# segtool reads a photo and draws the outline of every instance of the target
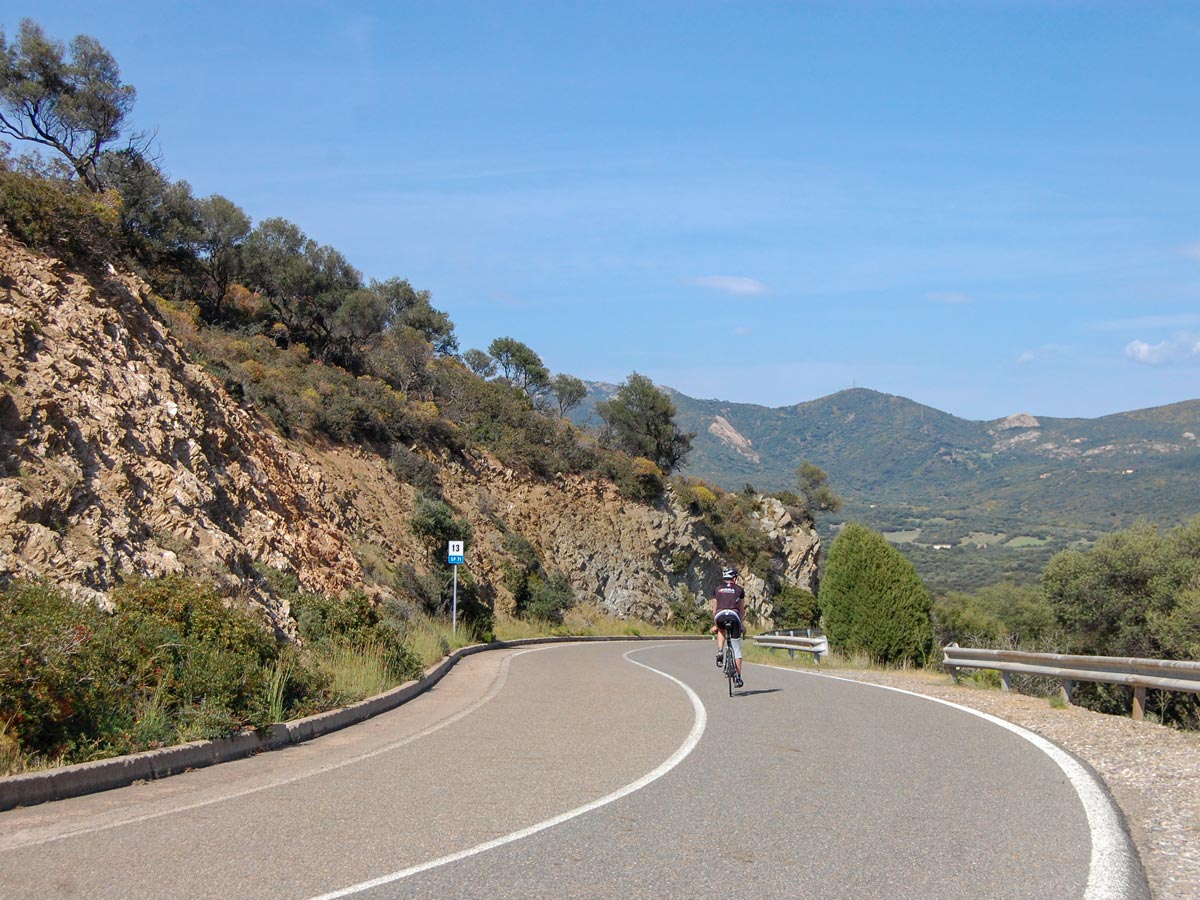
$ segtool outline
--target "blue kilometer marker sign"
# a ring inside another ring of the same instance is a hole
[[[457,567],[464,563],[464,541],[448,541],[448,564],[453,565],[452,610],[452,635],[456,635],[457,625]]]

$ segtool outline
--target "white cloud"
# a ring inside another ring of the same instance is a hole
[[[1140,340],[1134,340],[1125,347],[1125,355],[1138,362],[1150,365],[1157,365],[1200,357],[1200,336],[1189,332],[1180,332],[1167,339],[1155,344]]]
[[[1023,352],[1016,358],[1015,362],[1019,365],[1025,365],[1039,361],[1055,354],[1063,350],[1063,346],[1056,344],[1049,344],[1036,348],[1027,350]]]
[[[967,294],[959,292],[931,292],[926,294],[926,299],[933,302],[956,305],[971,304],[975,302],[975,298]]]
[[[740,337],[747,337],[751,336],[752,332],[751,328],[744,326],[739,327],[735,328],[735,334]]]
[[[1181,247],[1179,251],[1182,255],[1195,260],[1200,261],[1200,242],[1196,242]]]
[[[692,278],[688,283],[718,290],[731,294],[745,296],[764,294],[767,290],[767,286],[762,282],[756,279],[742,276],[726,276],[717,275]]]

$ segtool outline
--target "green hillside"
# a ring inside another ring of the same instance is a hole
[[[697,433],[685,473],[737,490],[747,483],[766,491],[795,488],[795,468],[805,459],[824,469],[844,504],[836,519],[818,523],[828,536],[844,521],[860,521],[886,533],[910,554],[932,587],[971,587],[1008,577],[1024,580],[1035,577],[1052,552],[1145,519],[1169,528],[1200,513],[1200,399],[1092,419],[1062,419],[1020,416],[990,422],[965,420],[901,397],[864,389],[853,389],[794,406],[779,408],[696,399],[671,391],[681,428]],[[611,393],[611,386],[593,385],[589,399],[576,414],[577,421],[595,424],[593,404]]]

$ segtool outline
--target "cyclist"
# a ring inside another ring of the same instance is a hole
[[[734,653],[737,674],[735,685],[739,688],[743,687],[741,640],[745,619],[745,609],[744,590],[737,582],[738,574],[737,568],[727,567],[722,570],[723,583],[716,590],[712,599],[712,612],[715,622],[710,632],[715,633],[718,647],[717,658],[717,667],[722,666],[725,649],[724,629],[728,628],[730,635],[730,646],[727,651]]]

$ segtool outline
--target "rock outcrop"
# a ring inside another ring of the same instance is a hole
[[[187,357],[143,281],[113,272],[85,274],[33,253],[0,234],[0,508],[0,578],[39,577],[57,583],[76,596],[103,604],[115,582],[131,574],[160,575],[179,572],[215,579],[263,605],[280,631],[291,631],[289,611],[262,576],[269,568],[295,577],[306,590],[335,595],[360,586],[387,593],[377,572],[404,562],[424,572],[432,561],[408,528],[416,491],[397,480],[381,457],[362,448],[317,446],[284,439],[251,410],[240,407],[219,383]],[[665,620],[672,601],[686,595],[699,603],[712,592],[722,563],[702,522],[668,497],[654,507],[624,501],[610,482],[573,476],[541,481],[521,476],[481,451],[434,459],[444,497],[475,531],[466,564],[502,608],[512,602],[502,587],[506,533],[517,533],[533,546],[546,568],[563,572],[579,595],[593,597],[616,615]],[[810,522],[794,522],[777,501],[765,500],[758,518],[777,549],[777,575],[786,582],[812,586],[819,543]],[[753,604],[767,617],[771,608],[766,584],[751,576],[746,585]]]

